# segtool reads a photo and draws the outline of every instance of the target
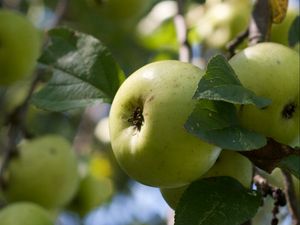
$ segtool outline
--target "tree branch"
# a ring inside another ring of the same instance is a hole
[[[174,22],[176,30],[177,38],[178,41],[180,46],[179,47],[179,60],[185,62],[189,62],[191,57],[191,48],[189,42],[188,44],[187,35],[187,28],[186,23],[184,17],[184,6],[185,0],[177,0],[177,5],[178,11],[174,18]]]
[[[8,117],[6,121],[6,123],[8,126],[7,136],[6,145],[2,148],[4,152],[1,165],[0,166],[0,188],[6,187],[5,186],[5,172],[10,160],[17,154],[17,149],[16,147],[19,142],[20,139],[24,137],[24,122],[28,109],[31,97],[37,85],[40,80],[40,73],[38,72],[37,71],[33,80],[27,95],[25,99],[22,104],[15,109]]]
[[[249,27],[249,45],[251,46],[256,44],[260,42],[263,42],[268,40],[270,35],[270,31],[272,23],[272,12],[269,0],[256,0],[254,4],[254,7]]]
[[[293,225],[300,225],[300,213],[297,205],[297,201],[295,189],[293,185],[293,182],[292,177],[290,173],[283,169],[281,169],[284,179],[285,188],[284,192],[285,191],[286,198],[288,205],[288,207],[292,217]]]

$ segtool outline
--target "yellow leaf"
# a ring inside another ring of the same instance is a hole
[[[272,22],[277,24],[282,22],[284,19],[286,15],[288,6],[288,0],[270,0],[272,11]]]

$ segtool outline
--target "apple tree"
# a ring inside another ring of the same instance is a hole
[[[138,183],[155,188],[161,194],[160,199],[168,204],[172,217],[153,221],[124,221],[119,224],[230,225],[300,225],[300,115],[299,2],[284,0],[123,0],[48,0],[24,1],[0,0],[0,225],[90,224],[84,219],[97,208],[110,206],[120,194],[132,195],[132,183]],[[62,222],[61,217],[71,215],[73,222]],[[97,224],[111,224],[103,218],[98,217]]]

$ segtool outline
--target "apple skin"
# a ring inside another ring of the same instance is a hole
[[[0,210],[0,217],[1,225],[54,225],[54,221],[52,221],[50,216],[49,216],[47,211],[40,206],[36,204],[28,202],[17,202],[19,203],[15,203],[11,204]]]
[[[233,151],[223,150],[215,163],[211,169],[200,178],[204,178],[222,176],[228,176],[232,177],[236,179],[246,188],[250,188],[251,183],[252,179],[253,171],[252,163],[245,157],[240,154]],[[189,185],[186,185],[181,187],[175,188],[161,188],[160,190],[163,197],[168,204],[172,209],[176,209],[176,207],[183,193]]]
[[[113,101],[109,117],[110,134],[112,147],[115,156],[120,165],[129,176],[144,184],[151,186],[166,187],[171,187],[182,186],[189,183],[203,175],[214,163],[220,153],[220,149],[204,142],[185,130],[184,125],[189,116],[192,112],[196,102],[192,98],[197,88],[199,80],[203,76],[204,72],[192,64],[181,62],[174,60],[167,60],[148,64],[135,72],[125,80],[119,89]]]
[[[253,105],[244,105],[239,107],[238,111],[238,115],[242,125],[249,129],[263,134],[268,137],[270,137],[283,144],[299,145],[299,105],[299,54],[295,51],[285,46],[278,44],[265,42],[245,49],[237,54],[229,60],[230,65],[232,66],[243,86],[255,92],[257,96],[262,96],[272,100],[272,104],[262,109],[260,109]]]
[[[8,177],[6,185],[3,191],[5,197],[8,202],[25,201],[29,201],[34,202],[48,209],[53,209],[62,207],[68,203],[74,195],[77,190],[79,183],[79,177],[77,163],[77,159],[74,152],[71,148],[70,144],[67,140],[60,136],[52,135],[48,135],[21,143],[19,147],[19,154],[11,160],[8,169]]]
[[[41,46],[41,37],[39,32],[27,18],[21,14],[14,11],[0,9],[0,86],[6,86],[10,85],[18,80],[22,79],[27,76],[30,76],[36,64],[36,61],[39,55]]]

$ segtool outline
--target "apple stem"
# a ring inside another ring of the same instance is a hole
[[[177,13],[174,18],[174,22],[176,31],[177,39],[179,43],[180,47],[179,48],[179,60],[185,62],[189,62],[191,57],[191,46],[187,38],[187,26],[184,17],[184,6],[185,0],[177,0]]]
[[[291,174],[287,171],[283,169],[281,169],[284,179],[285,189],[285,193],[288,206],[289,210],[290,211],[293,223],[291,224],[296,225],[300,225],[300,209],[297,208],[300,206],[297,206],[297,200],[295,191]]]

